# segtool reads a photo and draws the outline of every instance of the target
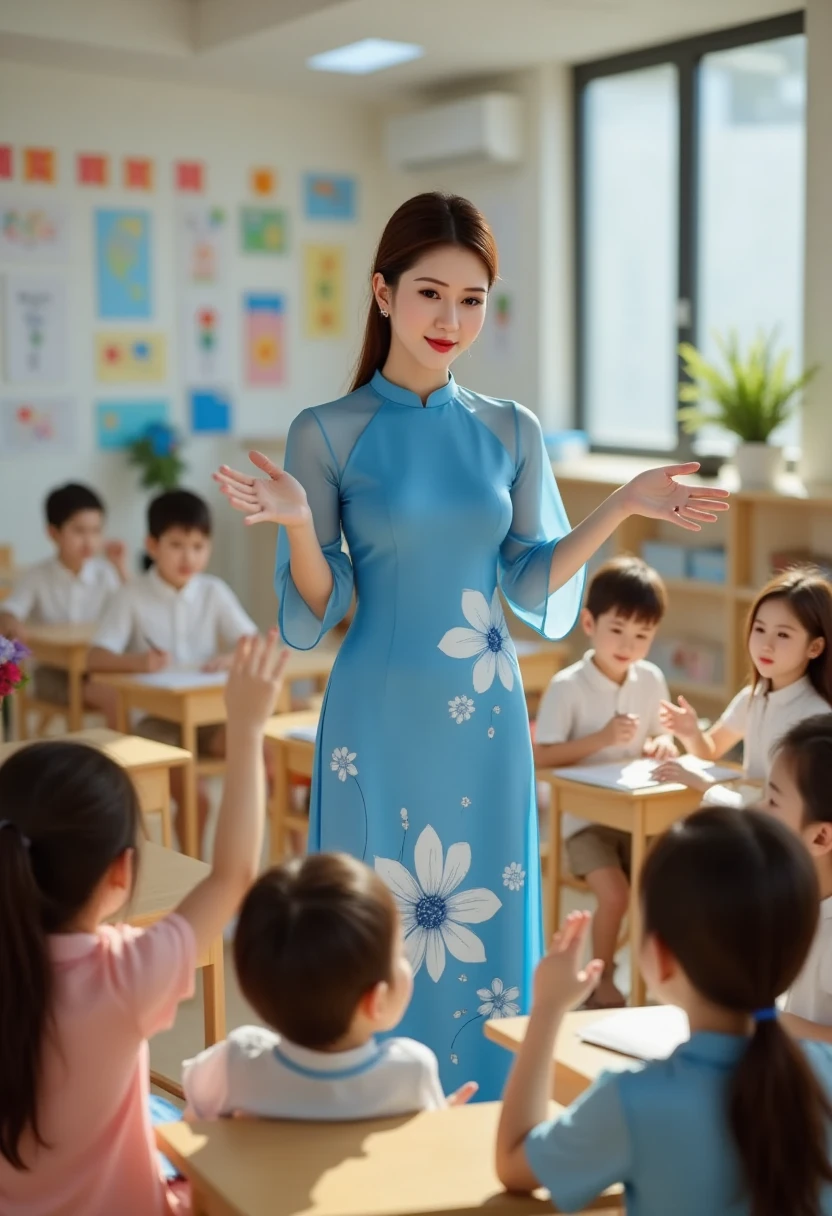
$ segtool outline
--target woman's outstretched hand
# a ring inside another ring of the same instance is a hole
[[[674,479],[695,473],[700,467],[696,461],[689,463],[659,467],[639,474],[623,487],[621,491],[629,513],[671,522],[688,530],[699,531],[704,523],[715,523],[719,513],[728,509],[729,491],[717,487],[685,485]]]
[[[303,524],[311,517],[305,490],[296,479],[276,466],[263,454],[257,451],[253,451],[248,454],[252,464],[266,474],[266,478],[255,478],[224,465],[212,475],[231,505],[246,516],[245,523],[250,525],[265,522],[273,522],[289,528]]]

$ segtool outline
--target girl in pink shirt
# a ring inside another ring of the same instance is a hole
[[[179,1001],[192,996],[196,963],[230,919],[256,874],[260,854],[265,803],[262,760],[263,724],[273,708],[285,661],[274,636],[240,640],[227,684],[228,768],[210,875],[183,900],[176,911],[146,930],[103,923],[121,909],[132,892],[139,863],[140,813],[134,788],[124,769],[95,749],[65,741],[42,742],[19,750],[0,769],[0,1211],[5,1216],[151,1216],[180,1210],[160,1175],[149,1116],[148,1037],[172,1025]]]

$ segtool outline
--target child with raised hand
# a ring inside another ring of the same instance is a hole
[[[396,1028],[413,997],[413,971],[405,953],[401,922],[391,890],[373,870],[348,855],[323,853],[287,863],[263,874],[243,902],[234,940],[235,968],[242,993],[270,1029],[247,1025],[234,1030],[227,1039],[185,1062],[183,1080],[189,1115],[202,1119],[238,1114],[297,1120],[351,1120],[399,1115],[468,1102],[478,1085],[468,1082],[446,1100],[441,1086],[436,1056],[426,1045],[404,1037],[375,1038]]]
[[[285,659],[272,632],[267,641],[250,637],[239,642],[225,692],[228,711],[228,767],[210,874],[167,916],[146,931],[108,922],[130,898],[139,865],[140,813],[135,790],[125,770],[98,750],[65,740],[42,742],[18,750],[0,768],[0,1209],[5,1216],[157,1216],[178,1209],[161,1177],[151,1132],[147,1038],[173,1024],[178,1004],[192,995],[197,961],[235,913],[257,871],[263,832],[265,797],[262,761],[263,728],[279,689]]]
[[[832,707],[832,586],[815,568],[788,569],[767,584],[749,611],[746,640],[752,671],[751,682],[736,695],[714,726],[702,732],[696,710],[680,695],[678,706],[665,701],[660,712],[663,727],[679,739],[687,752],[707,760],[718,760],[742,740],[744,776],[755,781],[765,781],[777,742],[794,724],[812,715],[829,712]],[[673,782],[704,791],[706,802],[742,805],[739,793],[717,786],[706,775],[695,774],[675,761],[666,761],[653,774],[660,781]]]
[[[560,1211],[579,1211],[611,1184],[624,1184],[628,1216],[830,1216],[832,1212],[832,1162],[830,1158],[832,1049],[821,1043],[796,1043],[781,1026],[774,1000],[794,982],[809,951],[818,919],[818,888],[811,857],[793,833],[765,813],[708,807],[680,822],[653,844],[640,877],[645,928],[639,961],[651,990],[664,1001],[682,1007],[690,1024],[690,1039],[668,1058],[632,1071],[605,1073],[557,1119],[548,1119],[553,1050],[563,1015],[589,993],[600,972],[597,960],[582,970],[579,963],[589,925],[588,914],[573,913],[537,970],[529,1028],[506,1087],[496,1149],[497,1173],[506,1187],[522,1192],[546,1185]]]

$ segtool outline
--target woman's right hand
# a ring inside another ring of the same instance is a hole
[[[252,464],[268,475],[265,479],[252,477],[224,465],[212,476],[232,506],[246,516],[245,523],[250,525],[262,522],[273,522],[289,528],[309,521],[310,513],[306,493],[300,483],[288,473],[274,465],[265,455],[253,450],[249,455]]]
[[[699,732],[698,716],[696,711],[681,694],[678,698],[678,705],[663,700],[660,704],[658,717],[662,727],[666,732],[684,740],[696,737]]]

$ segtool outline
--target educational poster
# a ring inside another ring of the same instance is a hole
[[[274,169],[266,167],[256,167],[251,170],[250,177],[250,189],[252,194],[259,197],[271,197],[277,190],[277,175]]]
[[[232,409],[230,396],[226,391],[209,389],[193,389],[190,394],[190,428],[193,433],[201,433],[228,434],[232,428]]]
[[[54,149],[44,148],[24,148],[23,155],[23,180],[27,183],[55,184],[57,177],[57,161]]]
[[[145,157],[125,157],[123,161],[123,188],[149,192],[154,189],[155,173],[153,160]]]
[[[241,250],[245,253],[268,254],[275,255],[287,252],[288,237],[286,212],[281,209],[250,207],[243,207],[240,212],[241,222]]]
[[[121,401],[97,404],[95,413],[97,446],[102,450],[122,450],[142,436],[149,426],[160,423],[169,423],[168,402],[162,401],[128,402]]]
[[[339,245],[306,245],[304,249],[303,272],[304,330],[306,336],[313,339],[341,337],[345,328],[344,307],[344,290],[345,256],[344,247]]]
[[[244,296],[244,376],[248,385],[275,385],[283,383],[285,378],[285,318],[286,310],[285,297],[279,294],[253,293]]]
[[[0,450],[7,455],[24,455],[40,453],[65,453],[75,449],[77,437],[77,418],[76,403],[73,399],[33,400],[23,397],[0,400]]]
[[[65,280],[56,276],[15,274],[6,276],[4,345],[6,356],[6,378],[12,383],[64,383],[68,377],[67,301]]]
[[[98,316],[103,319],[148,319],[151,315],[151,278],[150,249],[151,217],[149,212],[142,210],[106,210],[97,210],[95,217],[96,275],[97,282]]]
[[[83,153],[77,155],[76,172],[78,185],[85,185],[103,187],[109,185],[109,157],[102,154],[93,154]]]
[[[95,334],[95,376],[98,381],[108,383],[157,382],[164,380],[166,373],[166,340],[164,334],[124,331]]]
[[[316,174],[306,174],[304,181],[304,206],[306,218],[317,220],[330,220],[351,221],[356,218],[356,181],[353,177]]]
[[[65,205],[0,197],[0,261],[17,261],[31,264],[43,262],[62,262],[68,259],[69,251],[69,209]]]
[[[183,283],[192,286],[219,286],[224,281],[228,262],[229,228],[227,212],[223,208],[195,203],[182,209],[179,219],[179,235]]]
[[[207,386],[227,383],[231,378],[231,364],[229,346],[229,325],[227,308],[216,297],[216,293],[185,293],[183,304],[183,320],[182,341],[184,380],[188,386]]]

